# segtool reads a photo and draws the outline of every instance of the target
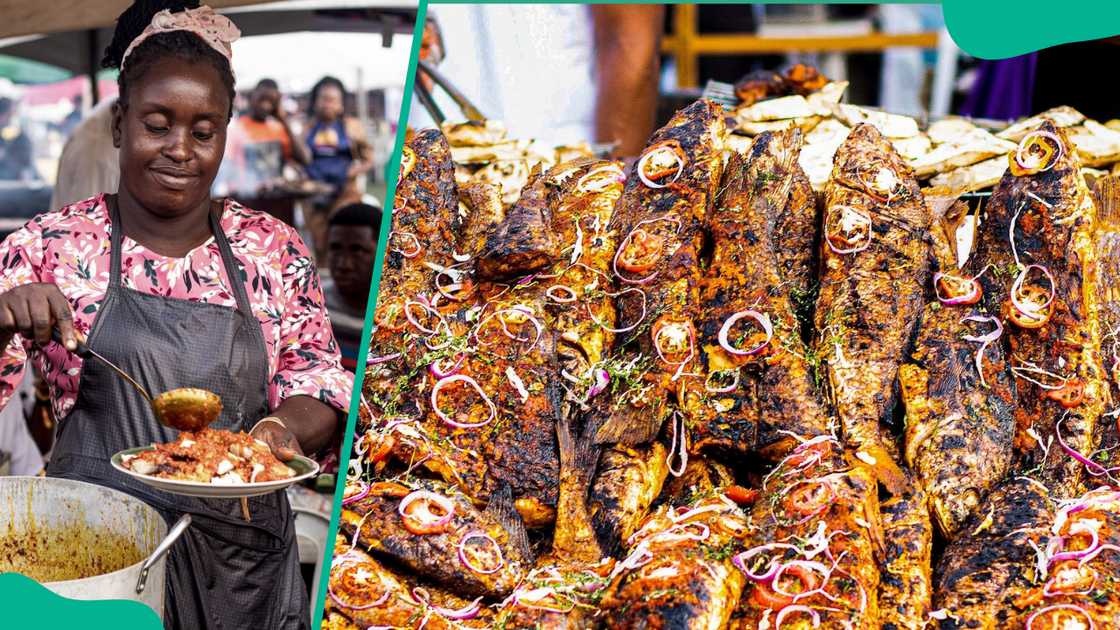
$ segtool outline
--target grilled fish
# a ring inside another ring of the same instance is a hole
[[[879,423],[888,419],[895,402],[894,383],[923,304],[923,294],[929,270],[929,214],[910,169],[873,125],[864,124],[854,128],[836,153],[833,173],[826,188],[820,292],[816,305],[817,355],[827,362],[828,379],[846,442],[859,450],[861,460],[871,466],[879,480],[894,494],[905,486],[905,477],[890,454]]]
[[[599,627],[599,621],[596,617],[599,601],[609,581],[610,570],[614,567],[614,561],[608,560],[601,563],[589,564],[547,563],[541,564],[530,573],[514,593],[503,601],[494,616],[493,627],[505,630],[589,630]]]
[[[927,626],[932,594],[931,559],[933,532],[925,493],[921,488],[910,494],[904,494],[891,498],[880,505],[886,553],[882,557],[878,602],[881,630],[924,630]]]
[[[600,542],[608,553],[615,554],[622,548],[622,543],[633,534],[659,494],[668,475],[668,454],[664,445],[657,440],[647,445],[632,447],[617,445],[604,449],[599,460],[596,475],[590,493],[590,505],[592,520]]]
[[[413,581],[396,575],[372,557],[350,544],[341,536],[337,536],[330,572],[329,596],[325,602],[323,630],[357,630],[373,627],[388,627],[415,630],[434,628],[449,630],[464,628],[490,628],[493,615],[478,600],[470,601],[463,600],[441,589],[415,585]],[[459,612],[470,620],[451,619],[460,616]],[[470,611],[478,611],[472,618]]]
[[[938,630],[978,629],[989,630],[1024,627],[1025,617],[1021,600],[1046,580],[1038,571],[1039,551],[1045,549],[1054,514],[1047,491],[1037,483],[1023,477],[1016,477],[998,486],[990,495],[985,507],[970,519],[964,528],[971,533],[949,544],[936,571],[933,607]],[[1073,626],[1041,626],[1046,627],[1077,627]]]
[[[1095,246],[1098,263],[1097,278],[1101,287],[1100,295],[1101,305],[1100,317],[1103,367],[1108,381],[1111,400],[1111,410],[1105,414],[1106,421],[1099,422],[1097,428],[1098,435],[1097,442],[1099,450],[1114,452],[1120,445],[1120,429],[1117,422],[1116,406],[1120,403],[1120,283],[1120,207],[1120,180],[1113,175],[1098,180],[1093,194],[1098,212],[1098,220],[1095,237]],[[1120,464],[1113,455],[1111,466]]]
[[[487,235],[483,251],[476,261],[476,269],[479,277],[485,279],[498,279],[524,275],[546,268],[556,257],[556,245],[550,229],[552,221],[549,209],[547,180],[543,173],[537,172],[529,181],[517,202],[508,210],[496,229]]]
[[[771,245],[777,256],[777,268],[803,330],[811,328],[813,320],[812,315],[816,292],[818,274],[820,214],[815,191],[799,162],[795,162],[788,200],[772,218]]]
[[[463,595],[500,597],[509,594],[526,574],[531,564],[525,530],[513,506],[508,487],[495,494],[485,512],[478,511],[466,496],[434,484],[409,486],[391,482],[378,482],[372,485],[368,495],[347,505],[340,517],[340,530],[376,556]],[[445,508],[421,498],[408,503],[406,507],[417,504],[411,511],[400,506],[403,501],[412,497],[414,492],[434,492],[452,505],[447,523],[440,523],[438,511]],[[460,560],[460,547],[470,554],[481,571],[470,568]]]
[[[830,436],[818,436],[806,439],[766,476],[760,497],[751,512],[751,531],[745,551],[735,556],[738,567],[760,577],[781,569],[771,582],[763,580],[749,582],[731,628],[738,630],[787,627],[795,621],[805,624],[817,617],[822,629],[880,630],[879,604],[880,572],[876,559],[885,557],[877,485],[868,468],[852,464],[845,456],[839,442]]]
[[[611,583],[601,601],[604,628],[633,630],[659,628],[717,630],[726,626],[742,591],[744,578],[730,561],[731,551],[739,546],[747,531],[746,517],[735,503],[720,494],[677,508],[664,506],[649,516],[640,529],[632,537],[628,555],[615,568]]]
[[[1010,361],[1018,391],[1015,446],[1022,455],[1024,468],[1042,466],[1045,472],[1041,479],[1061,496],[1073,496],[1082,492],[1083,465],[1068,454],[1067,447],[1086,456],[1092,452],[1096,424],[1109,398],[1098,353],[1101,343],[1099,291],[1095,276],[1096,254],[1092,243],[1096,210],[1079,170],[1076,156],[1063,132],[1047,121],[1034,133],[1025,138],[1010,158],[1014,163],[1017,155],[1049,160],[1044,171],[1014,175],[1017,163],[1004,175],[986,207],[986,220],[980,225],[976,249],[966,268],[971,276],[980,276],[987,311],[1004,317]],[[1052,151],[1048,159],[1030,155],[1033,147],[1041,145]],[[1052,448],[1055,438],[1066,445]]]
[[[704,388],[709,391],[708,419],[694,426],[694,448],[716,447],[722,450],[748,453],[758,449],[779,457],[792,446],[790,435],[822,435],[829,431],[829,418],[813,382],[794,309],[779,271],[779,261],[770,232],[770,219],[785,207],[794,178],[794,169],[801,144],[800,132],[795,130],[757,136],[747,157],[736,153],[729,160],[721,191],[711,213],[710,226],[714,243],[712,260],[701,291],[701,302],[706,308],[700,320],[708,378]],[[772,334],[765,334],[766,326],[772,326]]]
[[[703,98],[675,114],[668,124],[655,133],[625,186],[610,225],[620,239],[612,268],[619,288],[635,288],[618,295],[619,321],[634,326],[621,340],[620,346],[635,345],[637,352],[654,360],[654,368],[647,373],[645,389],[614,409],[595,437],[598,443],[642,444],[655,438],[671,412],[670,395],[687,415],[693,415],[701,383],[693,374],[699,374],[699,354],[695,338],[700,276],[699,258],[703,222],[720,180],[725,126],[722,108]]]

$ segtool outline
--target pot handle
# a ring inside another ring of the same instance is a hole
[[[169,551],[171,547],[181,536],[184,533],[191,522],[191,516],[184,513],[156,548],[151,555],[146,558],[140,568],[140,573],[135,590],[138,595],[145,591],[147,577],[150,569]]]

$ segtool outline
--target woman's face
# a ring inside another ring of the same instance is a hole
[[[335,120],[343,114],[343,96],[341,91],[334,85],[324,85],[318,91],[315,104],[315,111],[318,118],[328,122]]]
[[[128,103],[123,107],[119,104],[114,107],[113,130],[114,143],[120,150],[121,186],[148,211],[164,217],[180,216],[209,203],[209,191],[223,157],[230,104],[228,93],[217,69],[206,63],[192,63],[176,58],[167,58],[154,63],[139,80],[129,86]]]

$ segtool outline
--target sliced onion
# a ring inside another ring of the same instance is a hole
[[[729,506],[722,503],[709,503],[709,504],[689,509],[679,508],[676,513],[670,512],[669,515],[671,521],[676,524],[682,524],[699,515],[711,512],[720,512],[728,510]]]
[[[1024,267],[1013,283],[1010,293],[1010,298],[1014,307],[1022,314],[1035,319],[1042,319],[1042,313],[1052,302],[1056,293],[1056,283],[1050,271],[1044,266],[1035,264],[1031,264]],[[1045,303],[1036,307],[1026,305],[1019,300],[1019,294],[1031,269],[1039,269],[1050,283],[1050,289],[1048,297]]]
[[[376,601],[366,604],[356,606],[348,604],[341,599],[335,592],[333,586],[334,580],[328,580],[328,593],[333,601],[339,606],[348,610],[363,610],[384,605],[390,598],[391,592],[379,579],[380,584],[384,590],[381,596]],[[332,571],[339,566],[343,566],[343,572],[348,568],[344,564],[332,566]]]
[[[752,310],[744,310],[733,314],[725,320],[719,332],[718,337],[719,344],[725,351],[738,356],[748,356],[756,354],[761,351],[769,344],[773,337],[773,328],[768,315]],[[747,350],[742,350],[734,347],[728,340],[728,335],[731,328],[739,320],[748,317],[756,320],[766,334],[766,340],[755,347]]]
[[[1036,130],[1029,133],[1021,139],[1016,150],[1015,159],[1020,167],[1027,170],[1033,170],[1038,169],[1038,172],[1044,172],[1049,170],[1060,160],[1064,153],[1064,147],[1058,136],[1054,133],[1042,130]],[[1057,148],[1057,152],[1052,158],[1049,165],[1044,168],[1039,168],[1037,156],[1024,155],[1024,151],[1028,148],[1030,139],[1039,136],[1052,140]]]
[[[1093,574],[1093,579],[1089,587],[1080,591],[1056,591],[1052,590],[1054,583],[1058,578],[1057,572],[1044,584],[1043,593],[1043,597],[1058,597],[1063,596],[1086,595],[1091,593],[1096,584],[1097,574],[1095,570],[1089,569]],[[1075,570],[1079,572],[1085,567],[1078,565],[1077,569],[1066,569],[1069,570]]]
[[[459,372],[466,357],[464,353],[458,353],[454,362],[451,366],[447,367],[440,365],[440,360],[438,359],[432,362],[429,367],[430,374],[437,379],[442,379],[455,374]]]
[[[658,189],[663,188],[676,181],[682,174],[685,163],[684,157],[673,146],[663,142],[654,145],[647,149],[641,157],[635,167],[635,171],[641,182],[649,188]],[[645,167],[649,160],[657,153],[666,151],[671,152],[677,163],[677,169],[674,175],[665,183],[658,183],[648,178],[645,174]]]
[[[605,390],[610,380],[610,374],[606,369],[600,368],[596,368],[593,372],[594,382],[589,389],[586,397],[588,400]]]
[[[798,551],[798,547],[790,544],[780,543],[771,543],[757,546],[732,557],[733,564],[742,571],[747,578],[757,583],[769,583],[777,573],[781,565],[780,560],[776,556],[771,558],[764,573],[760,574],[752,572],[749,568],[749,561],[756,556],[764,552],[777,549]]]
[[[673,234],[678,234],[681,228],[681,224],[680,219],[668,214],[663,214],[658,216],[643,220],[635,224],[618,245],[612,263],[612,271],[623,283],[639,285],[647,283],[659,274],[661,270],[656,270],[652,273],[642,278],[636,280],[625,278],[618,268],[618,261],[630,240],[637,231],[646,231],[641,229],[643,225],[665,221],[674,223],[676,227]],[[663,253],[663,255],[669,255],[669,253]]]
[[[391,231],[389,235],[389,241],[395,236],[405,237],[406,239],[410,239],[414,248],[407,252],[403,250],[393,247],[389,248],[391,252],[398,253],[406,258],[410,259],[416,257],[421,252],[421,247],[418,239],[415,234],[409,232],[399,231]]]
[[[738,368],[723,370],[717,370],[709,373],[705,380],[705,390],[710,393],[727,393],[735,390],[739,385],[741,374]],[[726,373],[731,371],[734,375],[733,381],[728,385],[720,387],[713,387],[711,383],[712,376]]]
[[[440,494],[423,490],[416,490],[405,496],[401,501],[398,507],[398,512],[402,518],[422,521],[422,524],[438,527],[445,525],[450,522],[455,510],[455,503],[449,498]],[[407,510],[415,501],[425,501],[439,505],[447,514],[437,517],[425,508],[429,515],[436,517],[429,521],[425,521],[412,514],[408,514]]]
[[[344,498],[341,503],[342,506],[346,506],[356,502],[368,496],[370,489],[370,485],[364,481],[361,481],[361,490],[353,496]]]
[[[431,603],[430,595],[427,590],[421,587],[415,587],[412,591],[412,596],[417,602],[422,604],[430,610],[443,618],[451,620],[468,620],[476,618],[479,614],[481,609],[480,604],[482,597],[476,599],[459,609],[453,609],[437,606]]]
[[[781,576],[787,569],[797,566],[819,573],[822,587],[827,583],[829,576],[832,572],[830,568],[819,562],[802,560],[792,560],[782,564],[776,572],[770,585],[771,590],[776,594],[785,597],[793,598],[795,601],[808,595],[818,589],[801,593],[792,593],[784,591],[781,587]]]
[[[570,599],[568,608],[560,608],[543,605],[536,603],[548,598],[560,595],[554,587],[541,587],[526,591],[518,590],[514,592],[513,600],[515,605],[526,608],[561,614],[566,614],[572,611],[575,604]]]
[[[1088,468],[1090,473],[1096,476],[1103,474],[1107,475],[1112,478],[1111,473],[1119,468],[1107,468],[1089,458],[1078,451],[1071,446],[1064,440],[1060,427],[1066,416],[1064,414],[1055,425],[1055,432],[1060,446],[1073,458]]]
[[[843,255],[861,252],[869,248],[873,238],[872,221],[868,215],[854,208],[844,205],[836,206],[836,209],[844,213],[841,218],[842,224],[846,219],[849,212],[856,217],[856,225],[866,225],[867,233],[866,240],[860,244],[853,247],[840,249],[832,243],[831,235],[826,232],[824,235],[824,239],[830,250],[839,255]]]
[[[573,302],[577,300],[577,293],[571,288],[565,285],[553,285],[546,290],[545,295],[555,302],[563,304]],[[566,295],[562,297],[555,295],[554,292],[559,290],[566,292]]]
[[[972,342],[976,342],[981,344],[975,355],[975,363],[981,385],[987,387],[982,367],[982,362],[984,353],[989,345],[999,339],[1003,331],[1003,327],[999,318],[992,316],[985,316],[971,315],[960,320],[963,322],[970,321],[980,323],[990,322],[995,325],[995,329],[987,334],[979,336],[967,335],[963,337],[966,341]]]
[[[935,295],[939,302],[948,305],[956,305],[973,303],[978,300],[982,292],[981,286],[975,277],[969,278],[961,278],[948,274],[943,273],[939,271],[934,274],[933,281],[935,291]],[[973,288],[971,292],[965,295],[956,297],[942,297],[939,287],[939,282],[943,277],[947,277],[965,280],[971,282]]]
[[[368,359],[368,365],[376,365],[394,360],[401,357],[402,353],[399,352],[380,356],[370,356]]]
[[[441,276],[437,276],[436,283],[436,287],[439,294],[450,300],[457,301],[463,301],[469,298],[475,293],[473,285],[469,285],[466,283],[456,282],[446,285],[440,285],[438,278]],[[460,293],[464,287],[472,288],[470,292],[466,294]]]
[[[499,316],[499,320],[503,333],[512,340],[520,342],[526,342],[530,340],[526,337],[522,337],[512,334],[507,327],[504,319],[500,316],[504,314],[513,313],[522,315],[535,327],[535,336],[526,351],[530,350],[536,346],[542,336],[544,328],[540,321],[534,316],[531,310],[526,307],[519,305],[512,307],[506,308],[493,312],[482,319],[476,326],[472,332],[472,335],[478,344],[483,346],[492,345],[489,341],[485,343],[478,337],[478,333],[487,322],[495,316]]]
[[[476,530],[466,534],[461,540],[458,546],[458,557],[460,561],[465,567],[474,572],[479,574],[488,575],[498,572],[505,564],[501,551],[500,545],[490,536],[480,530]],[[497,565],[493,568],[489,569],[483,569],[472,565],[467,556],[465,548],[468,541],[475,538],[479,538],[488,542],[492,547],[498,559]]]
[[[1058,390],[1064,387],[1070,379],[1048,371],[1033,365],[1026,364],[1021,366],[1012,366],[1011,369],[1012,374],[1036,385],[1045,390],[1050,391]],[[1058,380],[1060,384],[1056,385],[1041,382],[1033,377],[1035,375],[1044,376]]]
[[[670,473],[675,477],[680,477],[685,471],[688,462],[687,439],[683,415],[678,411],[674,411],[674,417],[670,420],[672,432],[671,442],[668,457],[666,461]],[[674,468],[673,461],[679,450],[679,455],[680,465],[679,469]]]
[[[483,390],[476,380],[472,377],[460,374],[454,374],[438,381],[433,387],[430,396],[430,402],[437,417],[450,426],[457,428],[478,428],[488,424],[498,415],[496,406]],[[490,412],[486,420],[475,423],[462,423],[454,420],[440,409],[437,402],[438,393],[448,384],[461,381],[476,389],[475,390],[486,404]]]
[[[806,613],[811,617],[812,623],[812,627],[816,628],[820,626],[820,617],[816,610],[804,605],[793,604],[783,607],[777,614],[775,621],[774,630],[781,630],[782,623],[787,615],[795,613]]]
[[[1049,613],[1056,610],[1070,610],[1075,611],[1084,617],[1088,624],[1088,630],[1095,630],[1095,623],[1087,611],[1079,605],[1067,604],[1059,604],[1046,607],[1032,613],[1026,620],[1025,630],[1033,630],[1033,625],[1036,618],[1041,615]]]
[[[438,322],[435,329],[429,329],[421,324],[412,314],[411,306],[416,306],[433,315],[439,322],[443,322],[441,314],[426,303],[413,300],[407,300],[404,304],[403,309],[407,320],[416,328],[426,335],[433,335],[438,331],[439,327]]]
[[[513,366],[507,366],[505,372],[506,376],[519,394],[522,403],[526,402],[530,395],[523,382],[517,373]]]
[[[591,310],[590,304],[585,304],[590,318],[593,322],[605,331],[614,334],[629,332],[638,326],[644,321],[647,311],[647,295],[644,290],[636,287],[630,287],[616,293],[607,293],[609,297],[617,298],[627,293],[636,292],[642,296],[641,311],[641,315],[633,324],[620,328],[612,328],[601,322],[594,314]]]
[[[580,178],[576,185],[576,190],[581,193],[596,193],[604,191],[611,185],[624,182],[625,176],[622,169],[617,163],[612,162],[594,168]],[[610,179],[603,179],[598,182],[589,182],[594,176],[607,172],[615,174],[615,177]]]

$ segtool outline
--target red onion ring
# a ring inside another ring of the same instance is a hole
[[[1046,607],[1032,613],[1026,620],[1025,630],[1033,630],[1033,625],[1036,618],[1041,615],[1056,610],[1072,610],[1081,614],[1087,621],[1089,630],[1095,630],[1096,626],[1092,618],[1085,609],[1077,605],[1067,604],[1058,604]]]
[[[471,335],[480,346],[487,346],[493,344],[489,342],[484,343],[482,339],[478,337],[478,333],[487,322],[494,317],[507,313],[517,313],[525,316],[529,322],[533,324],[536,335],[527,349],[526,352],[534,348],[539,341],[543,333],[543,326],[539,320],[530,312],[518,307],[512,307],[499,310],[489,314],[482,319],[475,327]],[[499,320],[503,333],[512,340],[520,342],[525,342],[530,341],[525,337],[520,337],[509,332],[506,323],[503,319],[499,318]]]
[[[777,557],[771,557],[765,573],[760,574],[750,571],[747,563],[755,556],[769,550],[778,549],[798,551],[796,546],[783,543],[770,543],[768,544],[760,545],[740,553],[732,557],[733,564],[742,571],[747,578],[757,583],[769,583],[777,573],[781,563]]]
[[[648,187],[654,189],[664,188],[678,179],[682,174],[685,163],[685,159],[670,146],[659,143],[646,150],[637,163],[635,167],[635,171],[641,182]],[[645,165],[654,154],[665,151],[671,153],[677,163],[677,170],[670,180],[664,183],[657,183],[651,180],[645,175],[644,170]]]
[[[1057,148],[1057,152],[1051,161],[1049,165],[1044,168],[1039,169],[1039,173],[1051,170],[1064,154],[1064,148],[1058,136],[1054,133],[1042,130],[1036,130],[1029,133],[1021,139],[1016,150],[1015,159],[1021,168],[1031,170],[1038,168],[1038,162],[1036,156],[1028,156],[1024,157],[1024,151],[1028,146],[1029,140],[1036,136],[1040,136],[1052,140]],[[1035,158],[1028,163],[1027,158]]]
[[[430,401],[436,415],[445,423],[456,428],[476,428],[488,425],[498,415],[496,406],[483,390],[476,380],[469,376],[461,374],[454,374],[438,381],[433,387],[430,396]],[[442,388],[451,383],[461,381],[473,387],[489,408],[490,413],[485,421],[474,423],[462,423],[454,420],[449,416],[441,411],[437,403],[437,397]]]
[[[417,319],[412,315],[411,308],[413,305],[421,307],[425,311],[433,315],[439,322],[443,321],[441,314],[426,303],[412,300],[406,300],[403,307],[404,313],[409,323],[426,335],[434,335],[437,331],[439,327],[438,322],[435,329],[429,329],[419,323]]]
[[[391,594],[390,589],[386,588],[383,582],[379,581],[384,590],[382,596],[375,601],[371,603],[356,606],[345,603],[335,592],[333,586],[335,580],[328,580],[328,593],[333,601],[340,607],[350,610],[363,610],[384,605],[389,599]],[[331,572],[339,566],[343,567],[344,572],[348,567],[345,563],[332,567]]]
[[[741,374],[738,368],[723,370],[717,370],[709,373],[705,381],[705,390],[710,393],[727,393],[735,390],[739,385]],[[734,372],[734,377],[733,382],[726,386],[716,388],[711,386],[711,380],[713,376],[729,372]]]
[[[346,506],[356,502],[368,496],[370,489],[370,485],[364,481],[361,481],[361,490],[356,495],[342,499],[341,506]]]
[[[581,193],[598,193],[603,191],[612,185],[624,182],[625,176],[620,166],[613,162],[594,168],[580,178],[576,185],[576,190]],[[588,181],[598,174],[605,172],[615,173],[615,177],[594,182],[592,186],[588,186]]]
[[[409,253],[397,248],[390,248],[390,252],[398,253],[404,257],[409,259],[414,258],[420,253],[421,247],[418,239],[416,235],[409,232],[399,231],[391,231],[389,235],[389,240],[392,240],[394,235],[410,238],[415,248]]]
[[[476,573],[484,575],[489,575],[497,572],[502,569],[505,563],[501,551],[501,547],[491,536],[480,530],[476,530],[466,534],[461,540],[457,548],[459,561],[467,568]],[[482,569],[472,565],[466,555],[465,548],[468,541],[475,538],[480,538],[485,540],[492,545],[498,559],[497,565],[491,569]]]
[[[1044,584],[1043,597],[1058,597],[1063,596],[1086,595],[1090,594],[1095,586],[1098,577],[1096,571],[1090,568],[1089,570],[1093,572],[1093,579],[1090,585],[1087,589],[1080,591],[1053,591],[1052,586],[1057,579],[1057,575],[1051,578]],[[1077,571],[1080,571],[1083,567],[1079,564]]]
[[[1110,479],[1113,479],[1111,472],[1120,468],[1107,468],[1085,456],[1068,444],[1064,439],[1060,430],[1061,424],[1065,419],[1065,414],[1055,423],[1055,432],[1060,446],[1073,458],[1084,465],[1094,477],[1102,474],[1108,475]]]
[[[816,628],[820,626],[820,617],[816,610],[804,605],[792,604],[784,607],[778,612],[775,621],[774,630],[780,630],[783,622],[787,615],[800,612],[809,614],[812,621],[812,627]]]
[[[412,591],[412,596],[415,601],[443,618],[451,620],[468,620],[476,618],[481,611],[480,604],[482,598],[481,596],[460,609],[451,609],[434,605],[431,601],[430,595],[427,590],[421,587],[415,587]]]
[[[865,242],[854,247],[842,249],[835,246],[826,229],[824,239],[830,250],[839,255],[843,255],[861,252],[869,248],[873,238],[872,221],[869,216],[852,207],[844,205],[839,205],[834,207],[843,212],[850,211],[860,218],[860,225],[866,225],[867,229],[867,234]]]
[[[577,297],[577,293],[571,288],[565,285],[554,285],[545,290],[545,295],[549,298],[558,303],[568,303],[576,301]],[[552,293],[557,290],[562,290],[567,292],[568,296],[562,299]]]
[[[934,274],[933,280],[936,298],[943,304],[948,305],[956,305],[975,302],[980,296],[982,292],[982,288],[975,278],[962,278],[950,274],[946,274],[939,271]],[[947,277],[964,280],[971,282],[973,288],[971,292],[963,296],[952,298],[948,298],[942,297],[939,288],[939,282],[942,277]]]
[[[729,353],[738,356],[751,356],[761,351],[769,344],[773,337],[773,328],[768,315],[754,310],[744,310],[733,314],[725,320],[718,334],[718,340],[721,347]],[[741,350],[734,347],[728,340],[728,334],[731,328],[738,320],[749,317],[758,322],[767,337],[764,342],[748,350]]]
[[[449,498],[440,494],[423,490],[416,490],[405,496],[398,506],[398,513],[404,519],[410,519],[422,521],[426,525],[431,525],[437,527],[445,525],[451,520],[455,510],[455,503]],[[437,504],[446,511],[445,515],[436,518],[426,507],[424,511],[435,518],[431,521],[425,521],[407,513],[407,508],[417,501],[422,500]]]
[[[1034,264],[1025,266],[1013,283],[1010,293],[1011,302],[1016,309],[1022,314],[1035,319],[1041,319],[1041,311],[1045,310],[1052,302],[1056,293],[1056,283],[1050,271],[1045,266]],[[1041,271],[1050,283],[1050,289],[1047,300],[1042,304],[1036,307],[1027,306],[1018,299],[1018,295],[1031,269],[1037,269]]]
[[[547,598],[559,595],[554,587],[540,587],[526,591],[518,590],[514,592],[513,599],[514,605],[525,608],[561,614],[567,614],[573,610],[575,603],[569,599],[569,606],[566,608],[558,608],[540,605],[536,603]]]
[[[466,357],[465,353],[457,353],[455,362],[452,366],[445,368],[439,365],[440,360],[438,359],[432,362],[429,367],[430,374],[438,380],[451,376],[459,372]]]
[[[634,284],[638,285],[647,283],[659,274],[661,270],[656,270],[651,274],[640,279],[636,280],[628,279],[622,275],[617,266],[619,259],[633,235],[639,230],[648,234],[645,230],[641,230],[642,225],[663,221],[667,221],[675,224],[676,228],[673,235],[678,234],[681,228],[681,223],[679,219],[669,214],[663,214],[656,217],[640,221],[633,226],[617,247],[615,255],[612,261],[612,272],[623,282],[629,284]]]
[[[809,593],[791,593],[783,590],[780,583],[782,574],[791,567],[799,566],[811,571],[819,572],[822,586],[827,583],[832,570],[821,563],[816,561],[792,560],[791,561],[783,563],[773,577],[770,587],[775,594],[785,597],[793,598],[795,601],[801,596],[807,596]]]
[[[610,380],[610,374],[606,369],[598,368],[593,371],[594,382],[588,391],[585,401],[597,395],[605,390]]]
[[[1003,327],[1001,322],[997,317],[991,316],[985,316],[971,315],[961,319],[962,323],[968,321],[980,323],[990,322],[995,324],[995,329],[989,333],[981,336],[968,335],[964,335],[963,339],[970,342],[977,342],[981,344],[975,355],[975,363],[981,385],[986,388],[987,386],[982,368],[982,362],[985,351],[989,345],[999,339],[1003,331]]]
[[[402,356],[402,353],[398,352],[387,355],[379,356],[369,356],[367,363],[369,365],[376,365],[394,360]]]

